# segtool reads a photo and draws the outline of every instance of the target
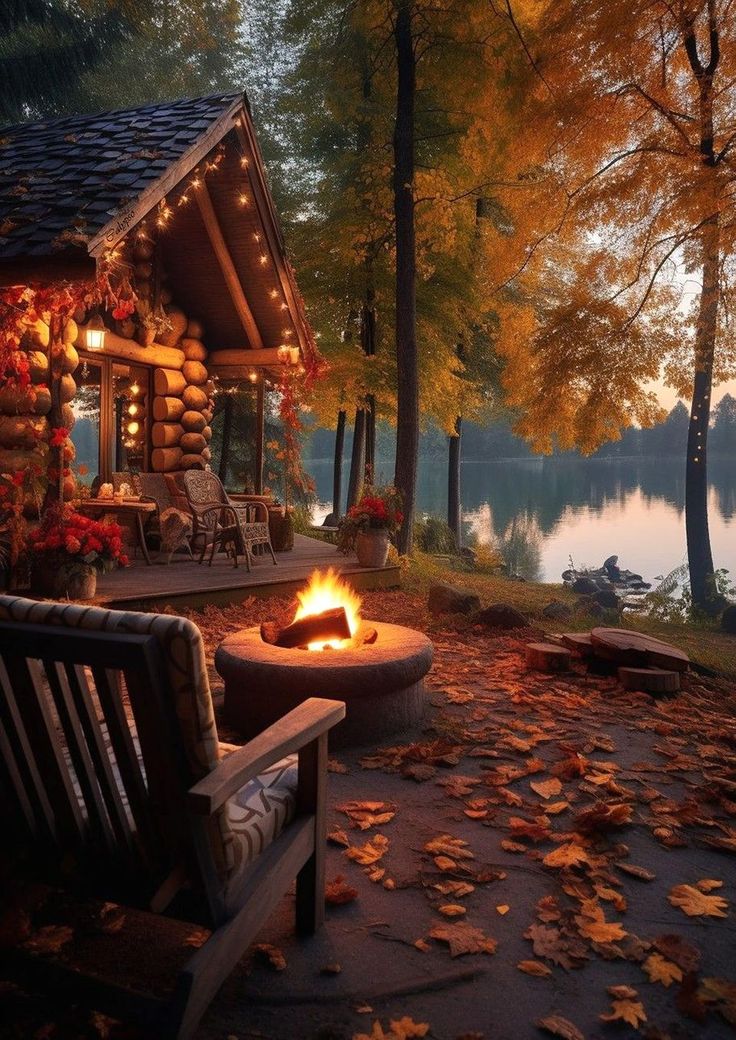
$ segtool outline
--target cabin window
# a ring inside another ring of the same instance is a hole
[[[79,364],[73,375],[78,388],[71,404],[76,419],[70,436],[76,450],[74,469],[81,483],[90,485],[98,473],[103,481],[109,481],[114,471],[144,471],[148,468],[149,448],[149,421],[147,404],[150,398],[150,369],[107,357],[81,354]]]

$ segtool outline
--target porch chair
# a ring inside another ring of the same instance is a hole
[[[232,553],[235,567],[237,567],[239,553],[243,552],[249,572],[254,551],[269,550],[274,566],[277,564],[269,533],[268,510],[263,502],[249,502],[241,503],[231,500],[218,477],[210,471],[189,470],[184,473],[183,483],[195,524],[193,540],[201,543],[200,564],[209,550],[209,565],[211,566],[216,552],[221,549]]]
[[[140,1019],[159,1036],[189,1038],[222,983],[296,877],[296,923],[300,931],[311,933],[323,922],[327,733],[346,713],[342,702],[311,698],[241,748],[219,744],[201,634],[194,624],[185,618],[34,601],[0,595],[0,789],[6,853],[31,852],[33,876],[109,900],[205,924],[213,932],[180,972],[171,995],[163,1000],[81,973],[60,959],[19,947],[1,951],[1,970],[118,1017]]]
[[[179,549],[185,549],[193,560],[191,544],[194,527],[194,518],[189,510],[183,510],[176,505],[172,497],[166,474],[141,472],[136,477],[141,498],[156,503],[157,511],[150,526],[145,532],[158,537],[161,552],[167,554],[166,564],[170,564],[173,554]]]

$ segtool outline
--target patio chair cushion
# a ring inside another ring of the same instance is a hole
[[[90,630],[155,636],[161,648],[170,686],[174,695],[177,719],[189,773],[188,781],[191,785],[212,771],[222,759],[208,678],[203,642],[198,628],[189,620],[178,616],[118,611],[69,603],[39,602],[15,596],[1,595],[0,600],[0,619],[32,624],[44,624]],[[237,885],[249,863],[248,841],[240,838],[231,824],[229,807],[224,807],[210,820],[209,833],[215,866],[225,889],[230,890]],[[243,818],[241,813],[235,812],[235,828]]]

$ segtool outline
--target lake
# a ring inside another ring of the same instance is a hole
[[[686,560],[684,516],[684,459],[664,458],[596,459],[514,459],[491,461],[465,461],[462,466],[463,529],[468,542],[503,543],[513,568],[529,580],[558,582],[571,556],[576,566],[599,566],[607,556],[618,554],[620,566],[641,573],[648,580],[668,573]],[[715,457],[709,463],[709,520],[715,567],[728,569],[736,582],[736,465],[732,459]],[[420,512],[446,517],[447,471],[445,460],[423,460],[419,467],[418,502]],[[326,515],[332,487],[332,460],[315,460],[306,466],[316,482],[319,505],[313,513],[318,521]],[[385,460],[377,466],[380,477],[390,479],[393,464]],[[347,487],[347,464],[342,485]]]

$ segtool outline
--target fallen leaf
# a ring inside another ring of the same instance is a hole
[[[635,1029],[639,1029],[640,1024],[647,1021],[647,1016],[643,1004],[629,996],[612,1000],[612,1007],[610,1012],[600,1014],[599,1018],[604,1022],[622,1021],[630,1025]],[[629,987],[619,987],[624,990]],[[609,990],[617,987],[610,987]]]
[[[256,958],[262,963],[266,964],[274,970],[279,972],[285,970],[287,965],[284,955],[281,949],[271,944],[266,943],[254,944],[253,950]]]
[[[358,891],[353,887],[346,883],[343,875],[337,875],[332,881],[327,883],[325,887],[325,902],[330,905],[343,905],[353,901],[358,897]]]
[[[70,926],[56,925],[47,925],[42,927],[29,938],[22,943],[23,948],[39,954],[58,954],[64,945],[71,941],[74,935],[74,931]]]
[[[647,881],[651,881],[655,879],[656,875],[655,873],[643,867],[623,862],[619,862],[615,864],[617,868],[634,877],[640,880]]]
[[[438,907],[438,912],[447,917],[456,917],[464,915],[467,912],[465,907],[459,904],[445,904]]]
[[[389,845],[389,839],[382,835],[377,834],[368,842],[362,846],[350,846],[345,849],[344,855],[348,858],[355,861],[361,865],[368,866],[375,864],[380,860],[387,850]]]
[[[457,922],[455,923],[441,923],[434,926],[429,933],[432,938],[448,944],[451,957],[480,953],[493,954],[497,948],[497,942],[483,933],[481,929],[475,927],[465,922]]]
[[[350,846],[350,840],[346,832],[341,829],[335,829],[327,834],[328,841],[346,848]]]
[[[530,788],[541,797],[546,800],[561,793],[562,787],[562,783],[558,778],[554,777],[544,781],[530,781]]]
[[[366,830],[373,826],[378,826],[390,822],[395,816],[397,809],[396,804],[380,801],[352,801],[335,806],[336,811],[344,813],[349,817],[352,825],[362,830]]]
[[[575,827],[582,834],[601,833],[624,826],[631,822],[633,809],[628,803],[614,803],[598,802],[581,812],[575,817]]]
[[[655,938],[652,945],[667,959],[675,963],[687,974],[698,972],[701,958],[699,950],[690,944],[680,936],[675,934],[665,934]]]
[[[574,842],[570,842],[559,846],[559,847],[546,855],[542,861],[545,866],[557,868],[562,868],[574,866],[588,862],[588,856],[586,850],[581,846]]]
[[[683,971],[677,964],[664,958],[660,953],[651,953],[644,962],[642,967],[648,976],[651,982],[658,982],[668,988],[673,982],[680,982],[683,977]]]
[[[552,1014],[536,1022],[537,1027],[544,1030],[552,1035],[560,1037],[564,1040],[585,1040],[583,1033],[571,1022],[560,1015]]]
[[[503,916],[509,912],[510,906],[505,904],[501,904],[496,906],[496,910],[499,915]]]
[[[461,839],[453,838],[451,835],[443,834],[431,840],[425,844],[424,849],[434,856],[444,855],[454,860],[463,859],[473,859],[474,855],[468,846],[467,842]]]
[[[475,891],[475,886],[467,882],[448,880],[433,884],[432,888],[444,895],[452,895],[457,898],[461,898]]]
[[[548,966],[539,961],[533,960],[524,960],[517,963],[517,968],[526,974],[538,977],[544,977],[552,975],[552,969]]]
[[[725,918],[727,914],[728,901],[722,897],[705,894],[695,887],[687,884],[682,884],[673,887],[668,895],[668,899],[671,904],[681,909],[689,916],[705,916]]]
[[[342,973],[342,966],[338,963],[332,963],[326,965],[320,969],[320,974],[325,975],[332,976]]]
[[[697,993],[698,998],[705,1004],[714,1005],[724,1019],[732,1025],[736,1025],[736,982],[717,978],[708,977],[703,979]]]

